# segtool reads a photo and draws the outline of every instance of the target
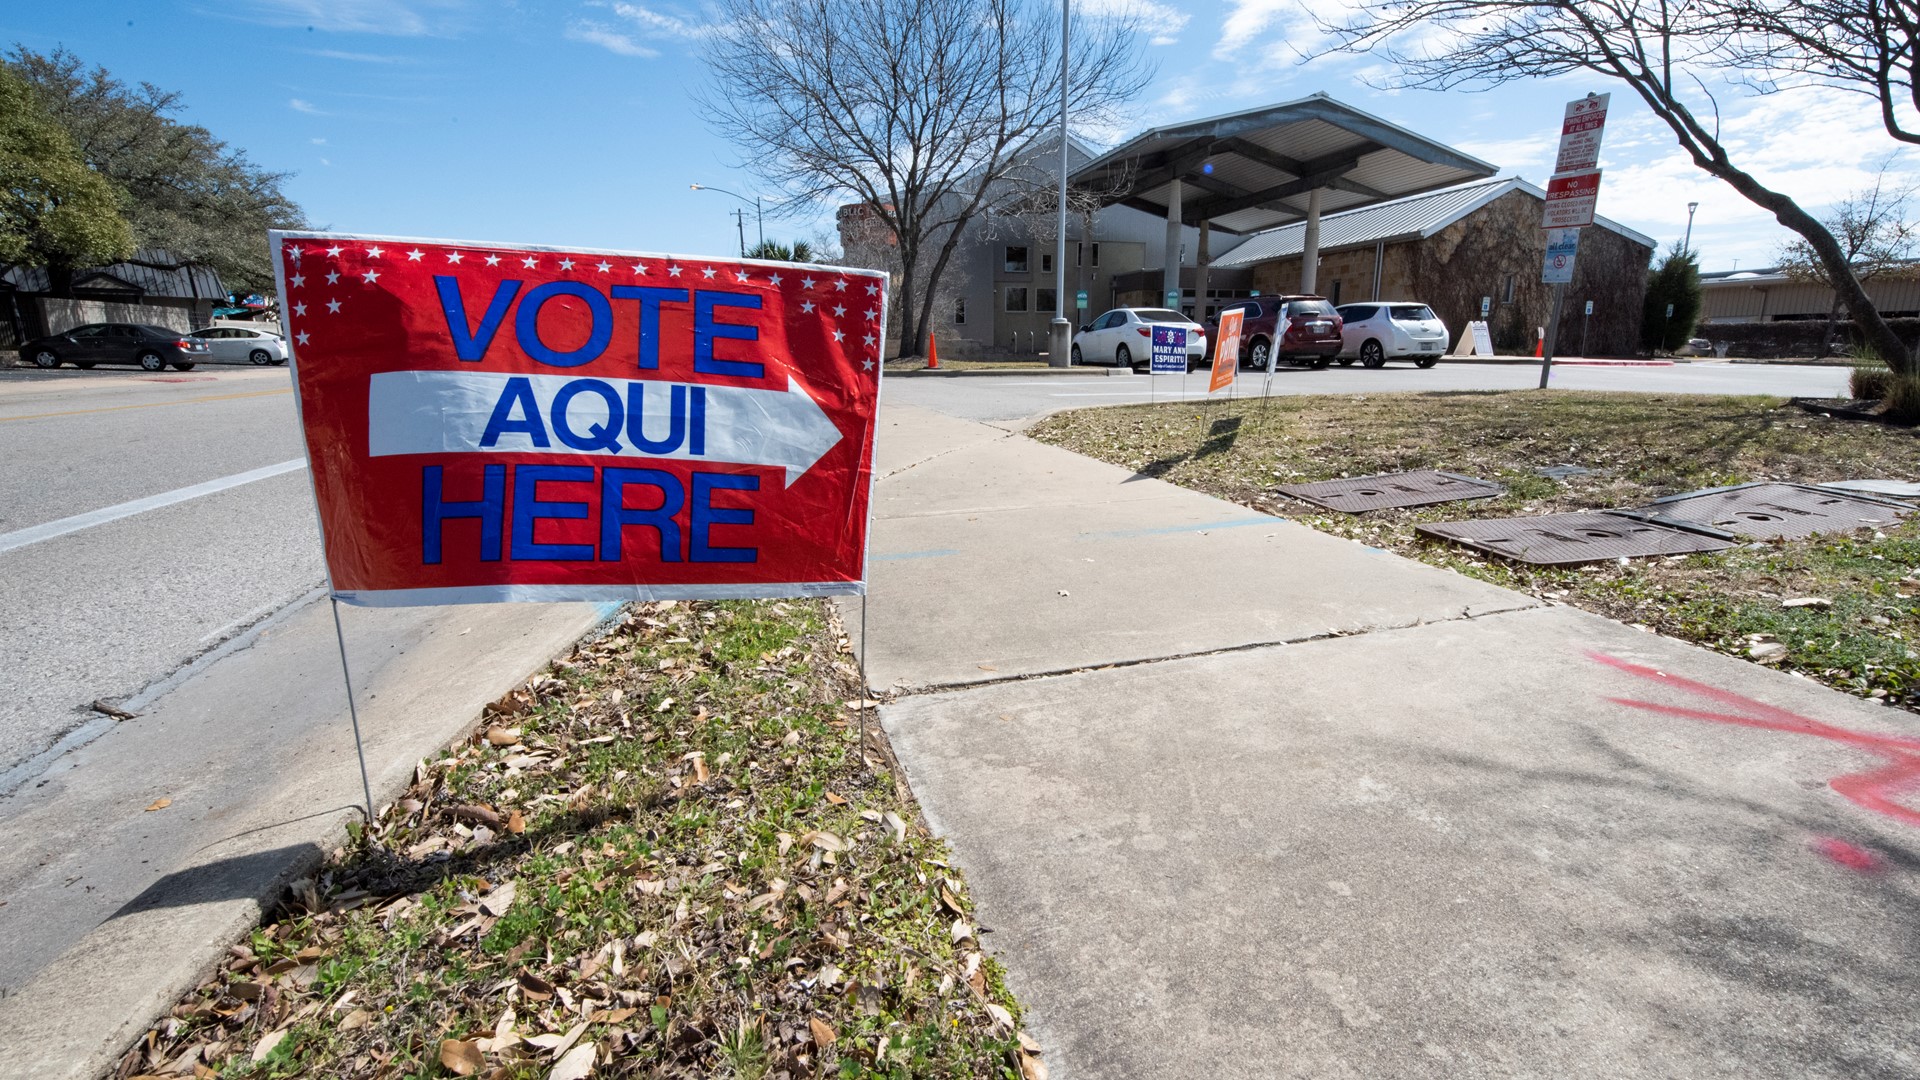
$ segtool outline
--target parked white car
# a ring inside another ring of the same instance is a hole
[[[1411,357],[1418,368],[1431,368],[1447,350],[1449,330],[1426,304],[1411,302],[1380,302],[1342,305],[1338,310],[1343,319],[1341,365],[1349,365],[1356,356],[1366,368],[1380,368],[1391,358]]]
[[[279,335],[266,331],[227,326],[215,326],[193,331],[189,336],[209,345],[209,356],[205,362],[220,363],[250,363],[263,366],[284,364],[287,360],[287,353],[283,339]]]
[[[1075,335],[1072,344],[1072,364],[1096,363],[1145,369],[1151,362],[1152,329],[1157,326],[1178,327],[1187,331],[1187,361],[1189,370],[1208,364],[1205,328],[1183,314],[1169,309],[1143,308],[1121,308],[1108,311]]]

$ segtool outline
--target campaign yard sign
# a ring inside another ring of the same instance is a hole
[[[1234,308],[1221,314],[1216,337],[1215,353],[1209,383],[1209,394],[1232,384],[1237,374],[1242,330],[1245,312],[1243,308]]]
[[[869,497],[888,279],[880,272],[755,261],[302,232],[273,232],[276,273],[332,589],[340,601],[371,606],[507,601],[587,601],[860,594],[864,589]]]
[[[1150,369],[1152,374],[1171,373],[1184,373],[1187,369],[1187,330],[1183,328],[1156,325],[1152,327]]]

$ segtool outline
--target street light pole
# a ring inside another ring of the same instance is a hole
[[[757,232],[761,246],[765,244],[763,215],[761,197],[757,195],[752,200],[756,210]],[[747,201],[746,197],[732,191],[714,186],[694,183],[689,185],[691,190],[708,190],[734,197],[743,203]],[[743,211],[737,215],[740,236],[740,255],[745,257]]]
[[[1695,212],[1700,204],[1696,201],[1687,203],[1688,215],[1688,220],[1682,247],[1682,251],[1690,253],[1690,241],[1691,229]]]
[[[1069,155],[1068,133],[1070,0],[1062,0],[1061,71],[1059,139],[1060,143],[1060,170],[1058,182],[1058,229],[1055,264],[1056,274],[1056,311],[1050,327],[1049,367],[1065,367],[1071,364],[1071,325],[1064,314],[1066,309],[1066,277],[1065,268]]]

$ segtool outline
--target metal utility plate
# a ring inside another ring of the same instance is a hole
[[[1538,565],[1561,566],[1608,560],[1721,551],[1733,546],[1730,541],[1612,514],[1598,513],[1564,513],[1525,517],[1472,520],[1418,525],[1419,532],[1519,561]]]
[[[1678,528],[1705,526],[1748,539],[1799,539],[1822,533],[1848,532],[1861,527],[1882,527],[1896,523],[1910,509],[1883,497],[1861,493],[1849,493],[1784,483],[1756,483],[1669,496],[1639,508],[1638,513]]]
[[[1281,486],[1279,491],[1294,498],[1337,511],[1359,513],[1379,509],[1413,507],[1470,499],[1487,498],[1504,494],[1506,488],[1495,483],[1433,470],[1409,472]]]
[[[1892,499],[1909,503],[1920,501],[1920,483],[1880,479],[1863,479],[1827,483],[1818,485],[1821,489],[1836,490],[1849,494],[1860,494],[1872,497]]]

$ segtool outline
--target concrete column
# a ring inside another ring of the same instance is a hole
[[[1176,178],[1169,182],[1169,199],[1165,247],[1163,296],[1159,299],[1164,300],[1164,293],[1180,291],[1180,250],[1182,227],[1182,182]]]
[[[1300,291],[1305,294],[1317,293],[1317,266],[1319,258],[1320,236],[1321,190],[1316,188],[1308,194],[1308,211],[1304,231]]]
[[[1199,225],[1196,259],[1196,311],[1194,315],[1196,321],[1204,323],[1206,318],[1207,296],[1209,285],[1209,256],[1210,222],[1202,219]]]

